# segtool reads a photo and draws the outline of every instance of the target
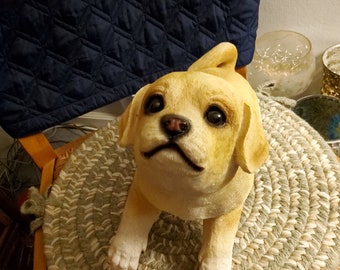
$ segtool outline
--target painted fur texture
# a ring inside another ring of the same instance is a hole
[[[137,167],[119,227],[112,239],[108,257],[110,269],[137,269],[140,255],[147,245],[148,234],[153,224],[158,218],[161,211],[165,211],[184,219],[203,219],[203,232],[202,247],[198,258],[200,270],[228,270],[232,268],[232,251],[243,205],[253,185],[254,173],[265,161],[268,155],[268,144],[263,130],[257,96],[246,80],[234,70],[238,52],[231,43],[221,43],[208,52],[194,63],[187,71],[171,73],[140,89],[120,119],[120,145],[133,147]]]

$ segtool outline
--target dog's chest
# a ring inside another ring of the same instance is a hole
[[[141,171],[137,170],[135,179],[143,195],[155,206],[160,209],[185,219],[193,219],[208,218],[224,214],[244,202],[250,191],[253,184],[253,176],[248,174],[241,177],[238,173],[235,178],[230,181],[225,181],[222,176],[218,179],[213,177],[209,174],[191,175],[182,175],[178,173],[165,173],[161,170],[145,169]]]

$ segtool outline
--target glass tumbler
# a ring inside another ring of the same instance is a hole
[[[321,92],[326,95],[332,96],[340,98],[340,43],[329,48],[324,52],[322,60],[323,62],[324,71],[323,76],[323,84]]]
[[[304,92],[308,87],[312,80],[315,67],[315,58],[312,52],[312,45],[308,38],[301,34],[293,31],[275,31],[266,33],[257,39],[255,47],[254,57],[252,62],[248,68],[248,80],[254,89],[268,94],[274,96],[294,97]]]

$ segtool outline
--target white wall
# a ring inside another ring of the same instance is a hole
[[[319,93],[321,88],[322,74],[322,64],[321,57],[324,50],[329,47],[340,42],[340,0],[260,0],[260,8],[259,19],[258,36],[266,32],[277,30],[291,30],[299,32],[309,38],[312,43],[314,53],[316,57],[316,69],[314,79],[309,89],[305,94]]]

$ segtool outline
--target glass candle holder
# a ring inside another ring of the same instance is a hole
[[[337,44],[327,49],[324,53],[322,58],[324,70],[323,77],[323,84],[321,92],[326,95],[332,96],[340,98],[340,44]]]
[[[308,87],[312,80],[315,67],[315,58],[312,52],[312,45],[308,38],[299,33],[291,31],[273,31],[265,34],[258,38],[256,42],[254,56],[252,63],[248,66],[248,80],[254,89],[268,94],[274,96],[294,97],[304,92]]]

